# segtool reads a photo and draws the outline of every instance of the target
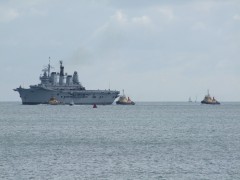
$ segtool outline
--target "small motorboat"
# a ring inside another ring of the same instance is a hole
[[[50,105],[59,105],[60,104],[60,100],[59,102],[55,97],[51,97],[48,102]]]
[[[74,101],[73,100],[68,104],[71,106],[73,106],[74,105]]]

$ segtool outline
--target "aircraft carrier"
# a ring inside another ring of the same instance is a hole
[[[64,74],[64,68],[63,63],[64,62],[60,61],[60,73],[56,72],[51,72],[50,59],[48,65],[43,70],[43,75],[40,75],[40,84],[36,85],[32,85],[28,88],[19,87],[13,90],[19,92],[21,100],[23,105],[47,104],[48,104],[49,100],[54,97],[62,104],[68,104],[72,103],[82,105],[92,104],[103,105],[108,105],[112,104],[117,97],[118,97],[120,92],[115,90],[86,90],[79,81],[77,70],[71,75]]]

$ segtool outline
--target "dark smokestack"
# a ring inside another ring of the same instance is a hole
[[[60,61],[60,76],[64,76],[64,66],[62,66],[62,61]]]

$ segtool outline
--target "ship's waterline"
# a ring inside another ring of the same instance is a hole
[[[50,62],[47,67],[48,68],[43,69],[44,73],[43,76],[40,76],[41,83],[37,85],[31,85],[30,88],[22,88],[21,86],[13,90],[20,92],[19,93],[22,100],[22,104],[27,105],[27,104],[31,105],[36,104],[47,104],[50,98],[54,97],[63,104],[70,104],[72,101],[75,104],[80,104],[84,105],[91,104],[111,105],[118,96],[120,92],[115,90],[86,90],[79,81],[77,72],[75,71],[73,75],[64,75],[64,66],[62,65],[62,61],[60,61],[60,73],[54,72],[50,72],[51,68]]]

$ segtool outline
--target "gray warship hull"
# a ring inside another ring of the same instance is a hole
[[[62,62],[60,62],[61,66],[60,67],[60,74],[55,72],[50,73],[50,62],[47,68],[42,71],[44,71],[44,75],[40,77],[41,83],[37,85],[31,85],[30,88],[22,88],[21,86],[13,90],[19,92],[20,97],[23,105],[48,104],[50,99],[54,97],[58,101],[62,104],[70,104],[72,103],[80,105],[94,104],[101,105],[111,105],[118,96],[120,92],[112,90],[86,90],[81,84],[78,80],[78,76],[76,70],[73,76],[69,75],[64,75],[64,67],[62,66]]]
[[[62,104],[69,104],[74,101],[74,104],[83,105],[91,104],[104,105],[109,105],[113,103],[114,101],[118,96],[118,91],[102,90],[84,90],[72,92],[51,90],[42,88],[31,88],[27,89],[23,88],[18,88],[14,91],[18,91],[22,100],[22,105],[27,105],[48,104],[49,100],[51,97],[55,97]]]

